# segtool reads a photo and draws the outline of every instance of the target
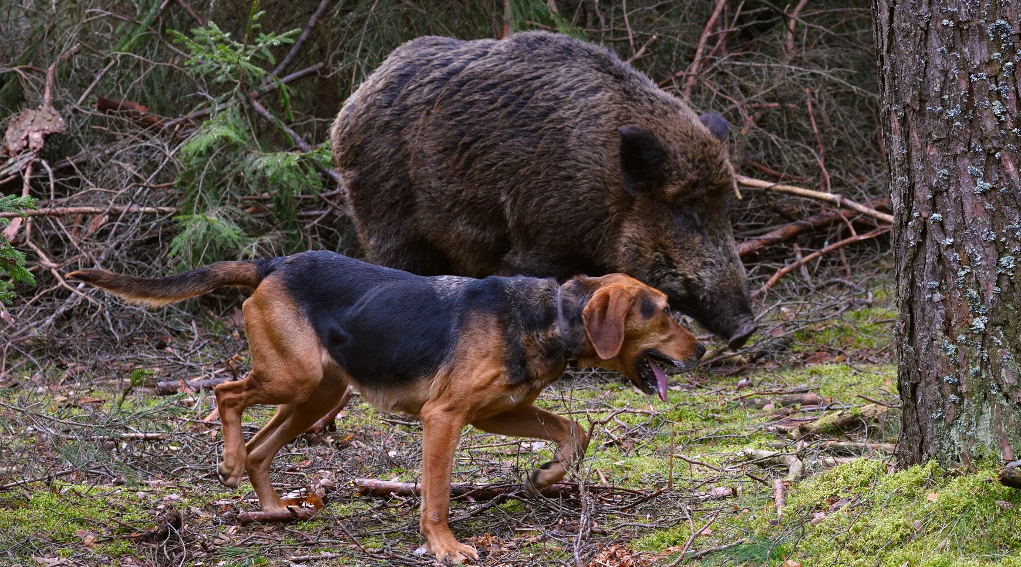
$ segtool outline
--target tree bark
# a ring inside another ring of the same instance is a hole
[[[1021,320],[1019,285],[1021,266],[1021,235],[1019,174],[1019,71],[1021,64],[1018,3],[1008,0],[874,0],[875,23],[885,141],[895,215],[894,243],[899,314],[895,333],[898,345],[898,382],[902,404],[902,432],[896,455],[904,466],[935,458],[944,463],[990,457],[1012,461],[1021,450]]]

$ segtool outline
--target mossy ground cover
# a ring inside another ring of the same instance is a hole
[[[844,565],[855,566],[1020,565],[1021,533],[1016,519],[1021,495],[996,483],[992,464],[978,463],[966,469],[944,470],[933,464],[897,472],[883,444],[895,443],[898,423],[895,368],[890,365],[862,363],[861,353],[883,351],[890,339],[869,325],[885,326],[889,308],[867,304],[844,314],[851,331],[809,327],[791,352],[829,352],[828,363],[811,365],[759,361],[752,370],[711,367],[673,378],[668,404],[641,394],[609,373],[577,372],[544,393],[539,404],[576,419],[594,432],[586,460],[570,480],[583,486],[583,496],[454,502],[452,512],[454,533],[485,551],[482,565]],[[364,477],[415,483],[420,480],[421,426],[416,420],[380,412],[355,398],[332,433],[303,436],[285,447],[273,465],[277,490],[301,499],[317,493],[325,504],[314,519],[303,523],[238,525],[237,514],[258,508],[247,482],[233,490],[221,487],[214,476],[222,441],[217,427],[202,422],[214,403],[208,391],[157,397],[148,385],[174,372],[159,365],[144,385],[128,390],[131,364],[125,363],[123,381],[99,383],[54,364],[52,375],[19,376],[0,385],[0,564],[19,565],[429,565],[429,560],[413,553],[424,542],[418,531],[417,497],[370,498],[357,496],[351,480]],[[461,439],[452,481],[515,485],[526,471],[551,458],[549,443],[498,437],[468,428]],[[869,404],[885,405],[880,416],[821,437],[791,438],[791,428],[842,409],[856,411]],[[804,466],[803,477],[783,483],[786,505],[777,513],[773,481],[789,476],[789,462],[748,457],[749,450],[773,451],[797,458]],[[269,418],[273,408],[255,408],[245,415],[244,430],[248,436]],[[818,395],[822,402],[784,407],[776,401],[793,393]],[[168,354],[196,337],[188,329],[164,339]],[[166,530],[166,519],[174,511],[183,519],[180,530]],[[244,365],[244,344],[231,342]]]

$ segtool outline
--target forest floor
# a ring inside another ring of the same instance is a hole
[[[625,567],[644,565],[861,565],[1019,565],[1021,492],[998,485],[992,465],[974,463],[968,469],[942,470],[936,463],[897,472],[891,455],[899,421],[895,368],[890,362],[892,303],[880,284],[870,302],[849,311],[838,321],[820,322],[798,332],[782,358],[734,366],[709,366],[674,378],[667,404],[642,395],[611,373],[587,372],[567,376],[543,394],[540,405],[592,425],[593,439],[580,470],[568,478],[569,491],[555,497],[526,497],[513,488],[525,472],[550,458],[550,445],[465,430],[457,452],[453,482],[504,485],[507,492],[497,500],[454,500],[451,527],[459,539],[473,543],[482,553],[481,565],[561,565]],[[157,396],[154,386],[158,375],[188,377],[193,370],[181,355],[204,343],[235,350],[242,367],[248,352],[226,321],[170,332],[159,340],[155,359],[149,343],[110,363],[119,380],[98,381],[81,361],[55,361],[51,375],[13,375],[0,384],[0,562],[6,565],[233,566],[268,565],[430,565],[430,558],[414,553],[424,542],[418,527],[417,496],[359,497],[353,483],[356,477],[408,482],[420,481],[421,427],[416,420],[377,411],[356,397],[338,421],[336,432],[302,436],[285,447],[273,464],[277,490],[303,499],[317,514],[307,522],[239,525],[238,515],[259,508],[247,482],[232,491],[218,484],[215,472],[222,440],[217,423],[203,422],[215,404],[208,390]],[[246,414],[246,436],[265,423],[273,408],[256,408]],[[835,428],[809,431],[822,417],[853,416]]]

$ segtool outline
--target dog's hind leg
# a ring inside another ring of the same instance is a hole
[[[289,417],[294,407],[305,408],[299,420],[307,427],[328,411],[337,401],[344,388],[342,380],[324,380],[323,353],[317,336],[283,284],[268,277],[243,305],[246,331],[252,358],[252,370],[243,380],[221,384],[215,390],[224,436],[224,457],[219,467],[219,479],[225,486],[236,487],[247,468],[263,509],[279,509],[280,499],[271,488],[268,475],[269,461],[280,447],[302,431],[292,432],[294,418]],[[241,427],[241,417],[245,408],[259,404],[279,405],[277,415],[245,447]],[[320,393],[325,388],[324,392],[336,392],[333,397]],[[248,450],[257,452],[254,461]]]
[[[335,422],[337,417],[340,413],[347,405],[354,394],[354,390],[349,386],[334,408],[307,429],[305,433],[316,434],[326,431],[336,431],[336,426]]]
[[[304,432],[312,424],[336,405],[346,389],[346,385],[339,381],[326,379],[321,381],[318,388],[303,402],[279,405],[272,419],[246,446],[247,458],[246,467],[249,478],[257,495],[263,510],[276,510],[284,508],[284,504],[272,486],[269,472],[273,458],[283,446]]]
[[[553,461],[547,462],[525,476],[524,485],[532,493],[560,481],[571,467],[578,463],[584,455],[589,441],[588,435],[578,423],[529,404],[491,417],[473,422],[472,425],[484,431],[497,434],[553,441],[557,446]]]
[[[284,401],[268,399],[260,385],[262,381],[253,370],[242,380],[220,384],[214,389],[224,440],[223,459],[218,468],[219,481],[227,487],[236,487],[244,473],[247,455],[241,427],[241,418],[245,409],[254,405]]]

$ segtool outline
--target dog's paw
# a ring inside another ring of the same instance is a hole
[[[415,551],[416,555],[434,554],[437,561],[445,565],[458,565],[463,563],[467,560],[478,561],[479,555],[477,551],[473,546],[462,544],[454,539],[448,542],[438,543],[435,547],[430,543],[424,544]]]
[[[523,486],[528,493],[534,495],[543,489],[562,480],[566,474],[567,471],[559,460],[554,460],[543,464],[538,468],[526,474],[523,479]]]
[[[228,467],[225,463],[221,463],[218,468],[217,474],[220,482],[223,486],[230,488],[235,488],[239,485],[245,469],[237,470],[239,467]]]
[[[321,419],[306,430],[304,434],[313,435],[329,432],[335,432],[337,428],[335,419]]]

